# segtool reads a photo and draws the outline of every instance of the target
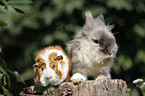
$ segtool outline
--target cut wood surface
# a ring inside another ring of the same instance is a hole
[[[127,90],[127,86],[125,81],[118,79],[113,79],[109,80],[94,80],[81,82],[80,84],[76,85],[75,85],[71,82],[66,82],[62,83],[58,86],[53,87],[53,86],[45,88],[43,88],[39,86],[33,86],[25,88],[23,89],[25,90],[20,93],[21,96],[27,96],[25,95],[30,96],[128,96]]]

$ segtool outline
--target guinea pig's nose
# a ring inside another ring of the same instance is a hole
[[[48,80],[52,78],[52,76],[48,77],[45,78],[48,79]]]

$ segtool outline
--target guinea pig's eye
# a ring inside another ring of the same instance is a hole
[[[43,66],[42,69],[41,67],[42,71],[44,70]]]
[[[37,59],[36,62],[40,62],[40,59]]]
[[[56,66],[53,64],[52,68],[55,69]]]

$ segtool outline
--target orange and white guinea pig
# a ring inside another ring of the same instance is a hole
[[[61,83],[62,82],[68,82],[70,77],[71,66],[71,62],[70,60],[61,47],[57,46],[51,46],[47,47],[39,51],[39,53],[37,55],[35,61],[37,62],[33,65],[34,69],[34,80],[37,86],[38,85],[42,86],[53,85],[57,85]]]

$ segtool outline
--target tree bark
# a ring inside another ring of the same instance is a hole
[[[46,95],[53,96],[128,96],[127,90],[127,86],[125,81],[117,79],[112,79],[108,80],[94,80],[81,82],[80,84],[76,85],[75,85],[71,82],[66,82],[62,83],[58,86],[53,87],[53,86],[45,88],[43,88],[39,86],[33,86],[25,88],[24,87],[24,91],[19,94],[22,96],[27,95],[32,96],[33,94],[33,96],[37,95],[42,96],[40,95],[44,96]]]

